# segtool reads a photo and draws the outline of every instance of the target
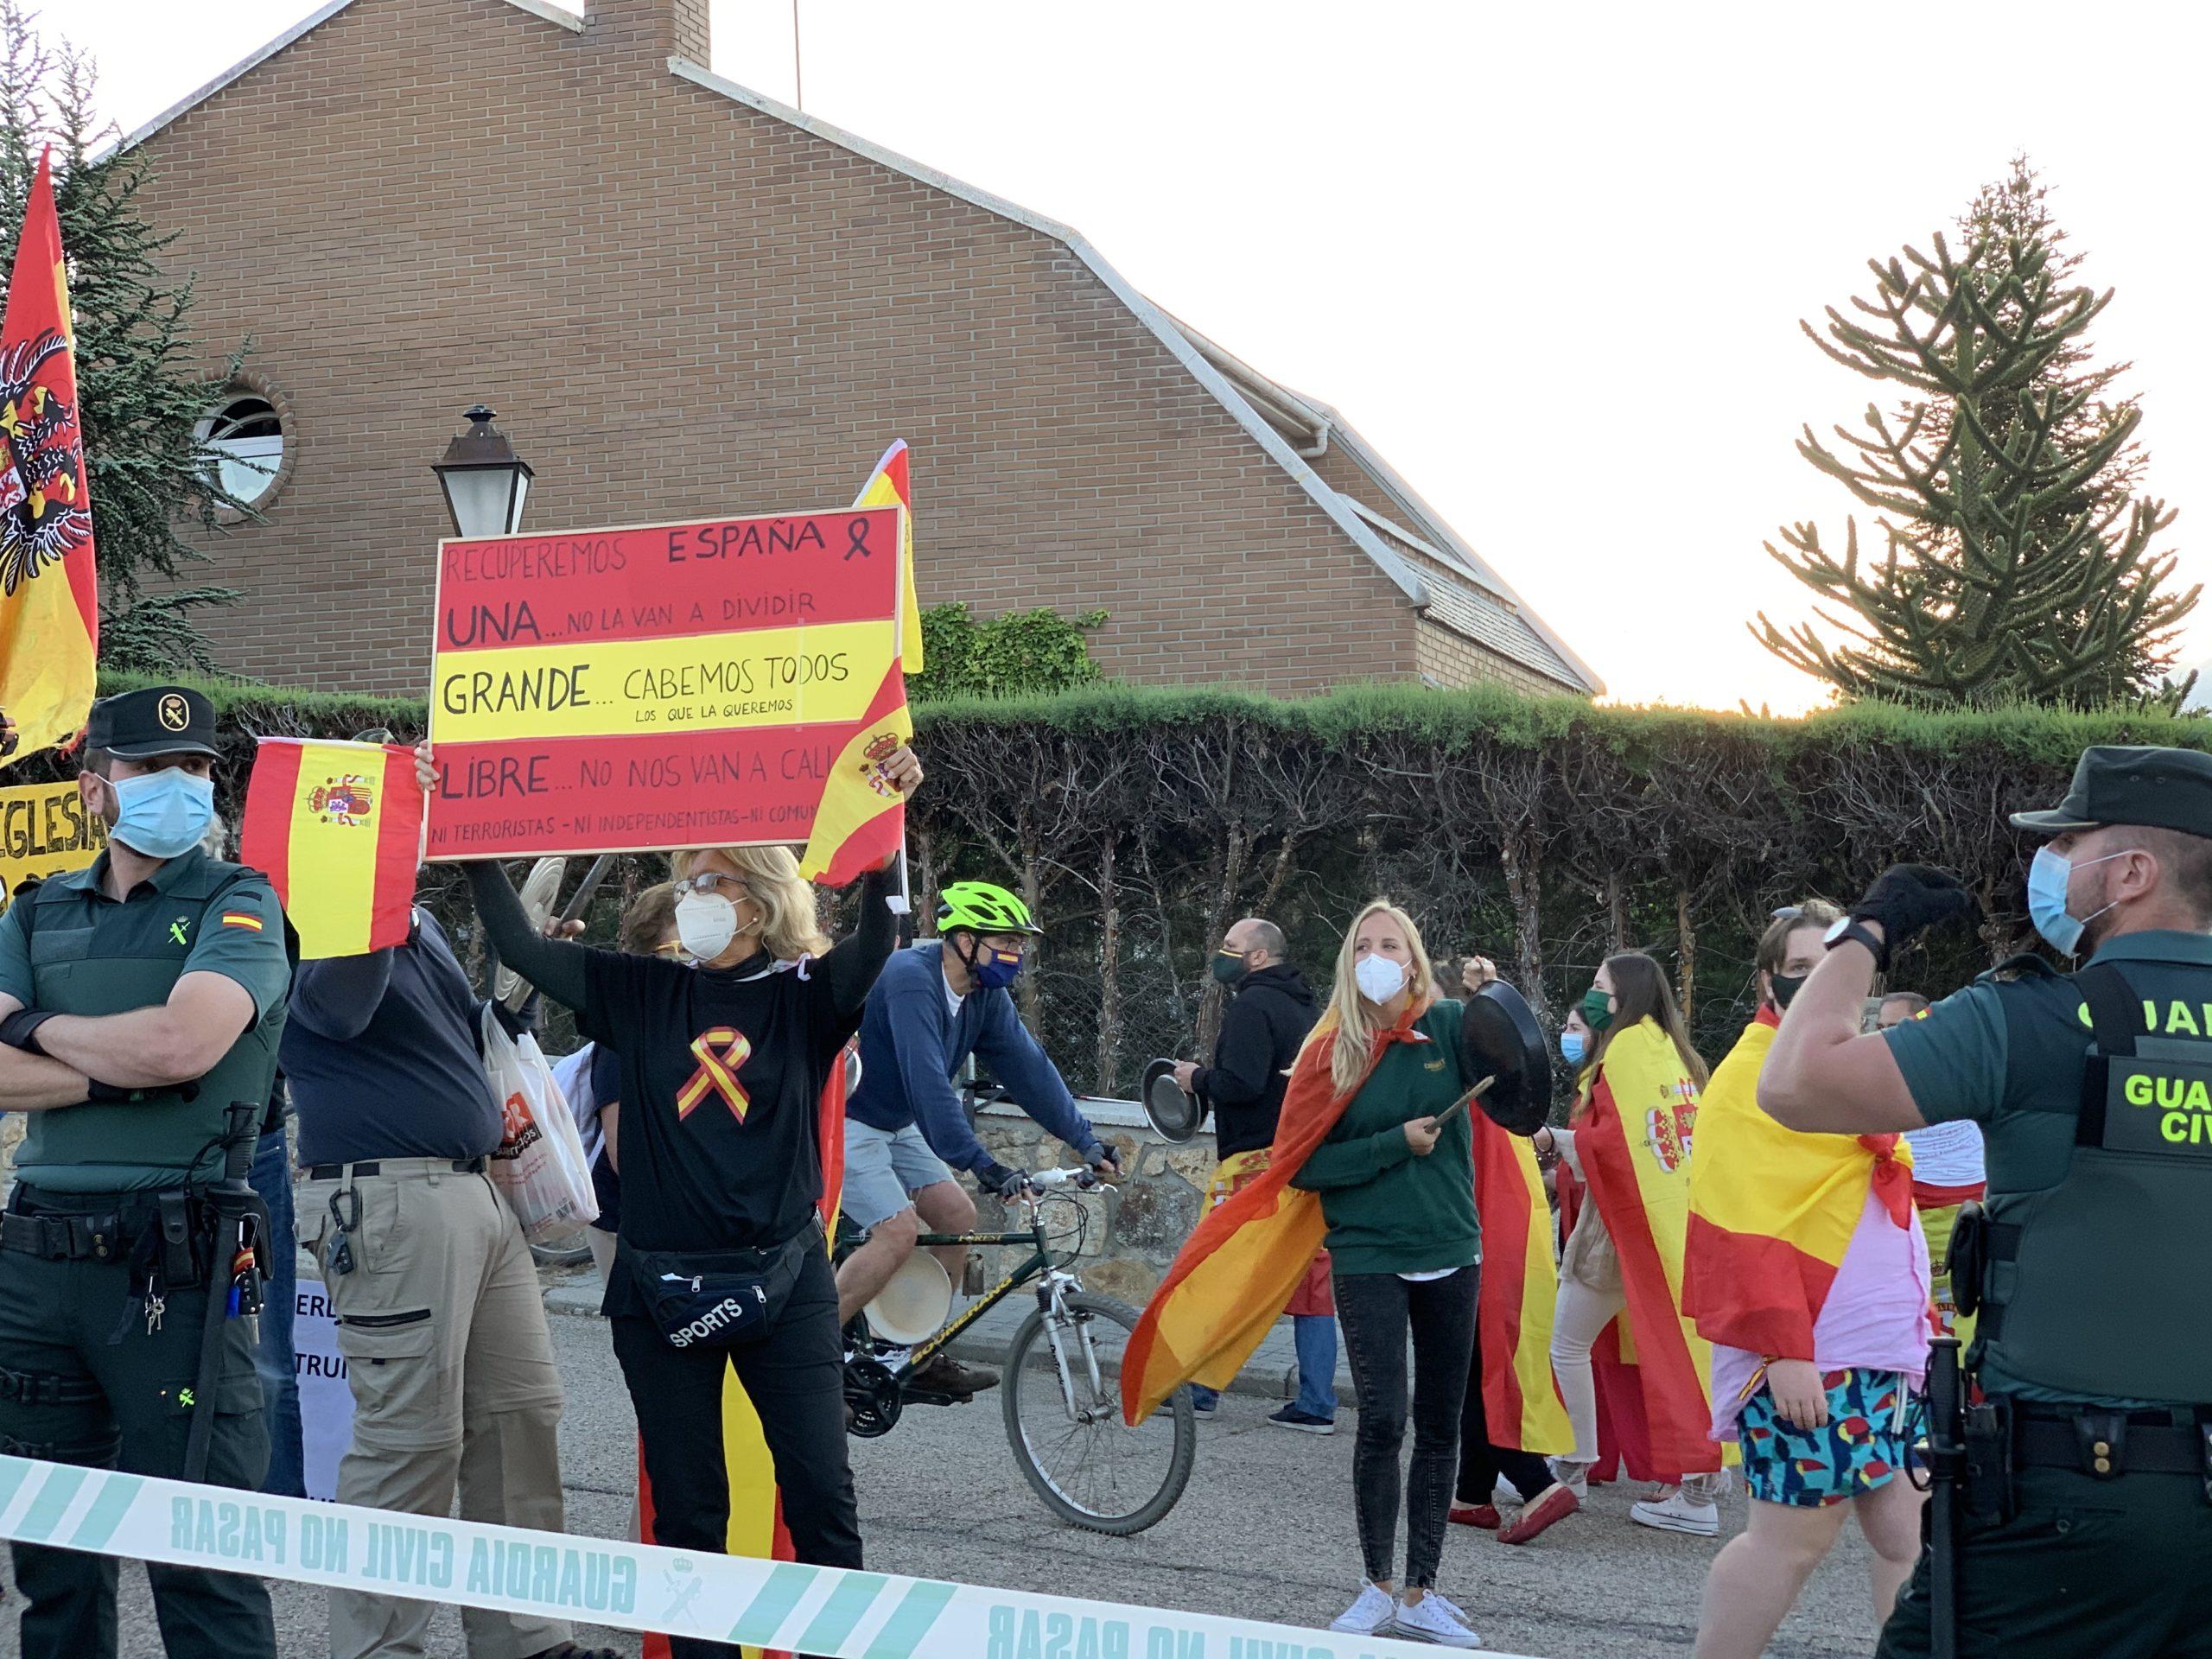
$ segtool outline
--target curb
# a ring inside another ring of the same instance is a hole
[[[1243,1367],[1224,1393],[1233,1395],[1287,1401],[1296,1397],[1295,1368],[1263,1359]],[[556,1317],[598,1319],[602,1290],[596,1276],[585,1275],[556,1281],[543,1291],[547,1314]],[[947,1347],[952,1357],[963,1363],[995,1365],[1004,1358],[1003,1342],[988,1335],[965,1333]],[[1335,1381],[1340,1409],[1356,1407],[1356,1393],[1348,1369],[1340,1363]]]

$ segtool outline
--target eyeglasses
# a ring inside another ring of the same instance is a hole
[[[678,879],[672,883],[673,891],[678,898],[690,894],[722,897],[734,902],[740,899],[751,897],[748,885],[740,878],[717,871],[703,871],[688,877]]]

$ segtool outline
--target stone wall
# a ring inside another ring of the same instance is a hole
[[[1124,1178],[1111,1189],[1077,1196],[1086,1222],[1077,1264],[1086,1287],[1141,1307],[1203,1213],[1205,1191],[1217,1160],[1215,1137],[1209,1129],[1183,1145],[1168,1144],[1146,1124],[1135,1103],[1086,1098],[1079,1103],[1123,1166]],[[1011,1166],[1032,1169],[1072,1163],[1073,1156],[1050,1135],[1013,1108],[991,1108],[977,1118],[978,1135],[995,1159]],[[985,1230],[1019,1224],[1007,1218],[1005,1207],[987,1196],[979,1199],[979,1225]],[[993,1282],[1019,1259],[1013,1251],[985,1250],[986,1282]],[[1051,1211],[1046,1211],[1048,1229],[1057,1234]]]

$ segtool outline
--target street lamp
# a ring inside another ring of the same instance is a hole
[[[457,536],[474,539],[518,532],[534,470],[516,454],[505,434],[493,425],[495,411],[480,403],[463,412],[469,428],[452,439],[441,461],[435,465]]]

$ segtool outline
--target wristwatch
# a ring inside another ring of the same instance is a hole
[[[1845,917],[1830,925],[1824,935],[1824,944],[1830,950],[1847,941],[1855,941],[1864,945],[1874,957],[1877,969],[1886,969],[1888,954],[1885,942],[1877,938],[1857,918]]]

